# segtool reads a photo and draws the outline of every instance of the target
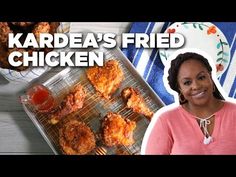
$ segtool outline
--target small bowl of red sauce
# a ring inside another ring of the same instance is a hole
[[[50,112],[54,110],[56,106],[56,101],[51,91],[45,86],[41,84],[37,84],[27,89],[25,94],[20,96],[19,98],[21,103],[24,104],[28,104],[32,106],[36,111],[41,112]]]

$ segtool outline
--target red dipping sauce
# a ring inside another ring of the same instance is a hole
[[[34,108],[40,112],[48,112],[52,111],[55,107],[56,106],[56,102],[53,96],[53,95],[50,90],[46,87],[42,85],[35,85],[27,90],[26,95],[24,95],[20,97],[20,101],[23,103],[27,103],[34,107]]]

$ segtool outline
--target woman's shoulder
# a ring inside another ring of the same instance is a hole
[[[169,105],[171,106],[166,106],[161,109],[157,112],[158,116],[163,119],[163,118],[166,119],[166,118],[169,119],[172,117],[176,117],[178,114],[180,110],[181,112],[181,106],[179,105]]]
[[[229,109],[233,111],[234,109],[236,112],[236,101],[225,101],[225,106],[224,107],[225,109]]]
[[[152,119],[153,124],[158,124],[164,126],[174,125],[178,125],[180,121],[178,120],[180,119],[182,114],[181,111],[181,106],[177,105],[173,106],[173,105],[171,106],[166,106],[157,111],[154,115],[153,120]]]

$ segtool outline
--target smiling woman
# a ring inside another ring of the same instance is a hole
[[[206,58],[201,55],[196,53],[187,52],[178,55],[171,63],[168,73],[169,74],[167,78],[170,88],[178,93],[180,105],[165,112],[156,113],[155,121],[151,122],[143,141],[142,150],[142,154],[236,154],[236,135],[235,131],[236,119],[236,104],[224,100],[224,99],[213,80],[212,75],[212,68]]]
[[[206,93],[206,90],[201,90],[204,92],[199,92],[202,91],[197,88],[201,86],[209,88],[208,92],[213,93],[213,98],[215,97],[218,99],[224,99],[220,92],[218,90],[211,76],[212,69],[207,59],[200,55],[196,53],[192,53],[188,52],[187,53],[181,54],[177,56],[175,60],[172,60],[171,65],[171,66],[168,72],[169,74],[168,79],[170,87],[179,94],[180,102],[180,104],[185,104],[183,103],[189,102],[189,104],[194,103],[194,99],[193,98],[204,95],[200,93]],[[212,100],[209,98],[204,99],[208,101]],[[207,94],[211,97],[212,94]]]

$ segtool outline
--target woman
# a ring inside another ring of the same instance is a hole
[[[179,99],[180,105],[165,112],[161,113],[148,135],[145,135],[145,143],[143,144],[142,151],[143,154],[236,154],[236,104],[225,100],[217,88],[211,76],[212,69],[208,62],[209,61],[200,54],[187,52],[188,53],[180,54],[175,59],[171,61],[171,66],[168,72],[169,75],[167,79],[171,88],[179,94]]]

